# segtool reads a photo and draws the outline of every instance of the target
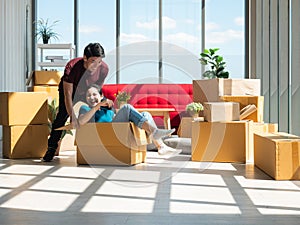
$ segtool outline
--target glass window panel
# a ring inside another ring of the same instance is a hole
[[[201,77],[201,66],[198,59],[201,49],[201,1],[189,0],[164,0],[162,8],[163,10],[162,21],[163,47],[162,51],[163,59],[163,76],[164,82],[171,81],[177,83],[192,83],[193,79]]]
[[[52,24],[53,22],[59,20],[53,28],[53,30],[59,34],[59,40],[52,39],[50,43],[73,43],[74,35],[73,23],[74,13],[74,0],[37,0],[37,19],[43,18],[44,20],[49,19],[49,24]],[[42,39],[41,38],[38,42],[38,43],[42,43]]]
[[[224,60],[227,64],[226,70],[230,73],[229,76],[231,78],[244,78],[244,64],[245,54],[244,47],[245,43],[244,34],[244,0],[228,0],[224,1],[220,0],[211,0],[206,2],[206,6],[205,10],[206,14],[205,29],[206,29],[205,36],[206,48],[221,48],[217,53],[223,56]]]
[[[158,1],[150,0],[128,0],[124,1],[121,1],[120,12],[120,79],[120,83],[148,83],[154,80],[158,81]]]
[[[80,0],[79,3],[79,50],[78,55],[82,57],[84,49],[89,43],[95,42],[99,42],[103,47],[105,51],[106,56],[104,60],[109,66],[109,73],[105,83],[116,83],[115,74],[115,66],[116,58],[115,54],[116,38],[116,1],[108,0]]]

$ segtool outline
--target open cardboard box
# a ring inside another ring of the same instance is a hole
[[[77,164],[110,165],[132,165],[145,162],[146,157],[147,145],[151,142],[145,131],[139,128],[130,122],[115,122],[111,123],[90,123],[80,126],[76,131],[75,141],[77,146]],[[58,129],[72,129],[72,125],[68,125]]]

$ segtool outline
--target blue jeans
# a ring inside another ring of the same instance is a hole
[[[133,106],[129,104],[125,104],[117,113],[113,119],[112,123],[113,122],[132,122],[137,126],[140,128],[142,128],[143,123],[146,121],[148,121],[153,127],[157,128],[157,127],[150,113],[148,112],[143,112],[141,113],[136,110]]]

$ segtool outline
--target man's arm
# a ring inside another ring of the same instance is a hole
[[[71,123],[73,124],[73,127],[77,128],[78,126],[78,122],[75,114],[73,108],[72,97],[73,89],[73,85],[74,84],[63,81],[64,96],[65,104],[67,112],[71,119]]]

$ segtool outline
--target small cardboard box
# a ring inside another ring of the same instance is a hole
[[[240,105],[240,109],[242,109],[247,106],[252,104],[256,106],[256,110],[245,118],[243,119],[246,120],[252,120],[255,122],[263,122],[264,106],[264,96],[222,96],[220,97],[221,101],[230,102],[238,102]]]
[[[239,120],[240,116],[240,112],[239,103],[233,102],[205,102],[204,104],[203,102],[204,112],[204,121],[210,122],[227,121],[232,121]]]
[[[193,118],[191,117],[182,117],[181,120],[180,125],[179,125],[177,133],[179,137],[190,138],[191,138],[192,134],[192,124]]]
[[[254,134],[254,155],[255,165],[276,180],[296,180],[300,179],[300,137],[292,135],[285,133],[267,133],[263,134]]]
[[[35,158],[42,158],[47,149],[47,144],[49,132],[48,125],[27,125],[22,126],[3,126],[3,157],[12,159]]]
[[[48,124],[48,110],[47,95],[46,93],[30,92],[0,92],[0,124],[5,126],[18,125],[25,125],[32,124],[30,125]]]
[[[213,79],[193,80],[193,102],[215,102],[220,101],[219,96],[230,95],[237,95],[235,96],[245,95],[260,96],[260,79],[230,79],[217,78]]]
[[[89,123],[82,126],[76,131],[77,159],[78,164],[119,165],[132,165],[144,162],[146,157],[146,147],[150,142],[145,131],[138,128],[132,123]]]
[[[34,71],[34,75],[33,73],[34,79],[34,85],[53,85],[58,86],[60,82],[62,75],[63,77],[63,72],[61,71]]]
[[[198,122],[194,121],[192,124],[192,161],[199,161],[222,162],[237,162],[246,163],[246,154],[248,146],[248,139],[249,121],[241,121],[219,122]]]
[[[56,99],[56,103],[58,107],[59,100],[59,96],[58,87],[56,86],[52,86],[42,85],[44,86],[40,85],[42,86],[33,86],[33,92],[46,92],[48,97],[48,102],[52,102],[53,99]]]

